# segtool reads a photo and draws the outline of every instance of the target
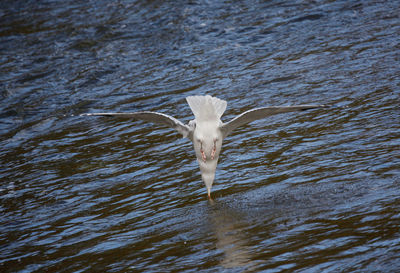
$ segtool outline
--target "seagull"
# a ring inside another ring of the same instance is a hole
[[[283,106],[274,106],[255,108],[244,112],[226,123],[221,122],[221,117],[225,111],[227,106],[227,101],[209,95],[199,96],[187,96],[186,100],[190,107],[196,119],[190,121],[187,125],[173,117],[162,113],[149,111],[133,112],[88,113],[81,114],[80,116],[107,116],[137,119],[168,126],[178,131],[184,138],[188,138],[192,141],[197,159],[200,169],[202,179],[207,189],[208,198],[211,200],[211,189],[214,181],[218,160],[221,150],[223,141],[232,131],[238,127],[256,120],[264,118],[271,115],[282,113],[298,111],[326,107],[326,105],[305,105]]]

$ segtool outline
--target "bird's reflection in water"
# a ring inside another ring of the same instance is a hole
[[[249,227],[249,223],[246,223],[244,215],[236,210],[221,202],[210,201],[210,208],[209,219],[217,240],[216,247],[224,253],[224,257],[221,261],[221,265],[225,268],[242,268],[245,272],[246,268],[248,271],[252,266],[252,252],[250,246],[251,245],[246,235]]]

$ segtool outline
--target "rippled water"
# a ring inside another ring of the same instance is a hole
[[[0,3],[0,216],[0,268],[2,272],[162,272],[173,271],[196,272],[291,272],[393,272],[400,266],[400,76],[400,35],[399,1],[89,1],[31,1],[13,0]],[[189,95],[208,93],[229,101],[225,121],[252,107],[306,103],[331,104],[333,108],[274,116],[240,128],[225,140],[213,190],[214,203],[208,202],[191,143],[170,129],[138,121],[85,117],[79,117],[80,112],[157,110],[188,122],[193,116],[184,98]]]

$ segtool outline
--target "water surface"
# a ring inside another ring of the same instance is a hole
[[[396,1],[194,1],[3,1],[0,5],[0,267],[2,272],[261,272],[393,272],[400,266],[400,98],[399,58],[400,4]],[[273,116],[239,128],[225,140],[213,189],[214,203],[208,202],[191,143],[171,129],[138,121],[78,116],[85,112],[150,110],[170,114],[187,123],[193,117],[184,97],[197,94],[209,94],[228,101],[224,122],[253,107],[312,103],[335,105],[331,108]]]

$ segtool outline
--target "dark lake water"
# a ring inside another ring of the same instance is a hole
[[[107,1],[5,0],[0,3],[0,272],[395,272],[400,265],[400,1],[195,1]],[[193,118],[185,96],[209,94],[229,101],[223,122],[250,108],[273,105],[310,104],[331,104],[332,108],[272,116],[239,128],[225,140],[213,188],[214,203],[209,202],[190,141],[168,128],[139,121],[94,117],[79,117],[80,113],[114,111],[156,111],[171,115],[186,123]]]

